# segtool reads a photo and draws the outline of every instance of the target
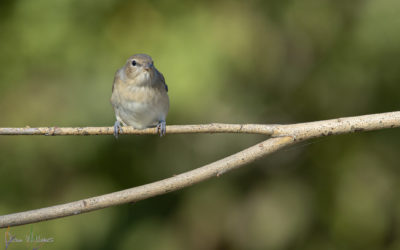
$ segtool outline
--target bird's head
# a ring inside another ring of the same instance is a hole
[[[152,58],[148,55],[144,54],[135,54],[128,59],[124,67],[124,70],[125,76],[129,82],[134,81],[138,84],[145,82],[152,79],[155,73],[155,69]]]

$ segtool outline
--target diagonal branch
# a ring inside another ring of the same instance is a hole
[[[400,127],[400,112],[392,112],[378,114],[344,118],[289,125],[219,124],[167,126],[167,134],[186,133],[257,133],[274,137],[230,156],[191,171],[169,178],[148,184],[112,193],[55,206],[23,212],[0,216],[0,228],[21,225],[84,213],[112,206],[138,201],[184,188],[242,166],[250,163],[255,160],[302,140],[324,136],[364,131],[378,130],[388,128]],[[112,127],[61,128],[54,127],[33,128],[0,128],[0,135],[108,135],[113,133]],[[156,134],[157,130],[153,128],[142,130],[137,130],[130,127],[124,127],[121,134]]]
[[[288,137],[279,137],[270,139],[220,160],[188,172],[159,181],[125,190],[104,195],[81,200],[65,204],[24,212],[0,216],[0,227],[14,226],[78,214],[112,206],[138,201],[177,190],[187,187],[199,182],[210,178],[214,176],[218,176],[228,171],[246,164],[275,151],[293,142],[292,138]]]

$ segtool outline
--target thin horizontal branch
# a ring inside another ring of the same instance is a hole
[[[239,133],[260,134],[271,135],[273,132],[274,125],[248,124],[229,124],[211,123],[213,124],[193,125],[171,125],[167,126],[167,134],[179,134],[202,133]],[[26,127],[24,128],[0,128],[0,135],[43,135],[47,136],[70,135],[113,135],[114,131],[114,127],[40,127],[36,128]],[[148,128],[140,130],[132,127],[122,127],[119,134],[133,134],[137,135],[152,134],[158,134],[157,128]]]
[[[287,136],[291,136],[298,140],[308,139],[316,137],[346,133],[400,127],[400,111],[392,112],[352,117],[342,118],[313,122],[284,125],[274,124],[270,125],[266,124],[227,124],[217,123],[197,125],[169,125],[166,129],[166,134],[214,133],[239,133],[268,135],[274,137]],[[113,135],[113,127],[39,127],[37,128],[26,127],[22,128],[0,128],[0,135],[44,135],[48,136],[69,135]],[[157,134],[157,128],[150,128],[139,130],[132,127],[122,127],[120,134],[134,134],[138,135],[149,134]]]
[[[385,113],[336,119],[289,125],[264,125],[246,124],[242,125],[232,124],[218,124],[171,126],[167,126],[167,133],[171,134],[180,133],[258,133],[274,137],[225,158],[185,173],[169,178],[148,184],[117,192],[64,204],[40,209],[6,215],[0,216],[0,228],[20,225],[42,221],[89,212],[95,210],[145,199],[184,188],[242,166],[271,153],[302,140],[324,136],[389,128],[400,127],[400,112]],[[0,134],[5,135],[100,135],[113,133],[112,127],[59,128],[55,127],[47,128],[0,128]],[[154,128],[142,130],[137,130],[130,127],[124,127],[121,134],[157,134]]]

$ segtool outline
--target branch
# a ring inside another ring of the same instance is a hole
[[[272,124],[274,125],[256,124],[225,124],[217,123],[198,125],[171,125],[167,126],[167,134],[215,133],[235,133],[258,134],[268,135],[273,137],[290,136],[295,137],[296,140],[308,139],[317,137],[347,133],[359,131],[366,131],[389,128],[400,127],[400,111],[384,113],[335,119],[313,122],[284,125]],[[28,126],[24,128],[0,128],[0,135],[43,135],[47,136],[68,135],[113,135],[114,127],[44,127],[32,128]],[[119,134],[134,134],[138,135],[149,134],[158,134],[156,128],[150,128],[139,130],[132,127],[122,127]]]
[[[274,125],[242,124],[228,124],[212,123],[214,124],[194,125],[171,125],[167,126],[167,134],[180,134],[203,133],[239,133],[260,134],[271,135],[273,132]],[[0,128],[0,135],[44,135],[48,136],[65,135],[113,135],[114,127],[44,127],[32,128],[28,126],[24,128]],[[134,134],[138,135],[149,134],[158,134],[157,128],[149,128],[141,130],[130,127],[122,127],[119,134]]]
[[[186,133],[257,133],[274,137],[230,156],[191,171],[169,178],[148,184],[121,191],[64,204],[40,209],[6,215],[0,216],[0,228],[21,225],[84,213],[112,206],[138,201],[184,188],[215,176],[219,176],[229,171],[252,162],[298,141],[324,136],[364,131],[378,130],[388,128],[400,127],[400,112],[385,113],[336,119],[289,125],[220,124],[167,126],[167,134]],[[0,135],[110,135],[114,132],[112,127],[59,128],[55,127],[34,128],[0,128]],[[121,134],[157,134],[156,128],[137,130],[130,127],[124,127]]]

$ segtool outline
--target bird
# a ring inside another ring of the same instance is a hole
[[[168,87],[165,82],[163,74],[158,71],[154,65],[153,59],[148,54],[134,54],[126,61],[125,65],[116,71],[112,88],[111,103],[115,113],[116,120],[114,126],[114,135],[117,139],[121,124],[124,126],[132,126],[137,129],[143,129],[151,127],[157,127],[157,132],[160,136],[164,136],[166,132],[166,119],[169,109]]]

